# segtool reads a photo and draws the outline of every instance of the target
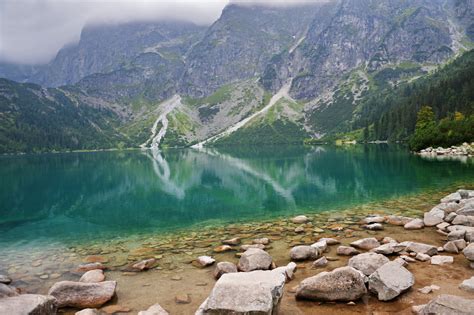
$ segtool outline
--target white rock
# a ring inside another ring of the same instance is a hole
[[[452,264],[454,260],[453,257],[449,256],[436,255],[432,257],[431,258],[431,264],[433,265],[437,265]]]
[[[438,315],[470,315],[474,309],[474,300],[451,295],[444,295],[444,294],[436,297],[427,304],[423,308],[421,312],[422,315],[430,315],[434,314]]]
[[[352,267],[357,270],[361,271],[364,275],[369,276],[379,268],[383,265],[389,262],[390,260],[384,256],[380,254],[374,253],[364,253],[351,257],[348,262],[348,266]]]
[[[272,263],[272,257],[266,252],[260,249],[250,248],[242,254],[239,260],[238,265],[238,269],[242,271],[247,272],[255,270],[265,270],[269,269]]]
[[[455,192],[455,193],[450,194],[447,196],[441,199],[440,202],[442,203],[457,202],[461,200],[462,198],[459,192]]]
[[[413,230],[422,229],[424,226],[423,220],[419,219],[414,219],[404,225],[404,228],[407,230]]]
[[[313,260],[318,258],[320,253],[317,248],[311,246],[303,245],[299,245],[301,246],[296,246],[290,249],[290,258],[293,260],[299,261],[304,260]]]
[[[313,262],[312,267],[313,268],[318,268],[325,267],[328,263],[328,261],[326,257],[324,256],[320,258]]]
[[[368,250],[376,248],[380,246],[380,244],[377,239],[373,238],[366,238],[358,240],[357,240],[349,244],[351,245],[351,246],[359,249]]]
[[[318,252],[321,253],[325,252],[327,250],[328,246],[327,241],[323,239],[324,240],[319,240],[319,241],[311,245],[311,247],[318,249]]]
[[[169,315],[169,313],[161,307],[162,306],[158,304],[154,304],[145,311],[141,311],[137,314],[140,315]]]
[[[278,272],[284,275],[286,279],[287,282],[292,280],[294,278],[294,274],[296,271],[297,267],[296,263],[292,262],[291,261],[288,265],[280,267],[278,267],[272,270],[272,272]]]
[[[205,267],[209,266],[215,263],[215,259],[209,256],[199,256],[196,260],[196,261],[200,266]]]
[[[309,218],[304,215],[299,215],[301,216],[297,216],[291,219],[292,222],[296,224],[303,224],[309,222]]]
[[[459,286],[459,288],[465,291],[469,292],[474,293],[474,277],[471,277],[471,278],[464,280]]]
[[[223,275],[216,283],[209,297],[201,307],[199,312],[204,315],[211,314],[233,314],[237,315],[252,314],[256,314],[269,315],[277,313],[280,300],[283,294],[283,290],[285,283],[285,276],[278,272],[266,271],[254,271],[243,273],[228,273]]]
[[[92,283],[96,283],[101,282],[105,280],[105,276],[103,270],[99,269],[95,270],[92,270],[88,271],[84,274],[82,276],[79,281],[81,282]]]
[[[434,226],[439,224],[443,222],[445,216],[445,212],[437,207],[434,207],[434,208],[424,214],[424,220],[423,218],[424,225],[429,226]]]
[[[36,314],[41,315],[52,314],[56,314],[57,310],[56,302],[55,298],[51,296],[47,296],[32,294],[23,294],[16,296],[12,297],[8,297],[0,299],[0,314],[10,315],[29,314]]]
[[[472,243],[468,245],[463,251],[464,256],[470,261],[473,262],[474,260],[474,243]]]

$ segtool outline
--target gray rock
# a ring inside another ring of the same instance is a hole
[[[8,285],[1,283],[0,284],[0,298],[6,297],[10,297],[19,295],[19,294],[16,289]]]
[[[299,215],[301,216],[297,216],[291,219],[292,222],[296,224],[303,224],[309,222],[309,218],[304,215]]]
[[[272,272],[275,272],[283,274],[285,277],[287,282],[291,281],[294,277],[294,272],[295,274],[297,266],[296,263],[292,262],[291,262],[286,266],[278,267],[272,270]]]
[[[467,279],[462,282],[459,286],[459,288],[465,291],[472,293],[474,293],[474,277],[469,278],[471,279]]]
[[[452,256],[434,255],[436,256],[431,257],[431,264],[434,265],[440,265],[451,264],[455,261],[454,260]]]
[[[450,194],[447,196],[446,196],[440,200],[441,203],[458,202],[462,199],[462,198],[459,192],[455,192],[455,193]]]
[[[319,253],[322,253],[326,251],[328,247],[327,241],[323,239],[324,240],[319,240],[319,241],[311,245],[311,247],[313,247],[317,249]]]
[[[336,239],[332,238],[322,238],[318,240],[318,242],[325,241],[327,245],[336,245],[340,244],[340,241]]]
[[[432,245],[421,243],[414,242],[410,242],[406,248],[407,252],[414,252],[419,253],[426,254],[430,256],[436,255],[438,251],[436,247]]]
[[[144,271],[149,269],[155,266],[156,262],[156,259],[154,258],[149,258],[151,259],[147,259],[134,263],[131,267],[132,269],[140,271]]]
[[[225,245],[239,245],[241,243],[241,239],[237,237],[234,238],[226,240],[224,240],[221,242]]]
[[[453,241],[453,242],[456,246],[459,251],[462,251],[465,247],[466,249],[467,243],[464,239],[461,239],[457,240]]]
[[[452,224],[455,225],[462,225],[470,227],[474,227],[474,216],[470,216],[462,215],[459,214],[453,219]]]
[[[414,275],[402,266],[397,263],[389,262],[377,269],[369,278],[369,290],[377,294],[379,300],[384,301],[388,301],[393,299],[414,285]]]
[[[474,260],[474,243],[472,243],[468,245],[463,251],[464,256],[470,261],[473,262]]]
[[[435,314],[444,315],[472,315],[474,308],[474,300],[470,299],[466,299],[458,296],[442,294],[438,296],[425,305],[422,310],[420,314],[425,315],[431,315]]]
[[[419,219],[414,219],[404,225],[404,228],[407,230],[413,230],[422,229],[424,226],[425,225],[423,220]]]
[[[169,313],[161,307],[162,306],[158,304],[154,304],[145,311],[141,311],[137,314],[140,315],[169,315]]]
[[[348,262],[348,266],[352,267],[360,271],[367,276],[369,276],[379,268],[383,265],[391,261],[383,255],[375,253],[363,253],[350,258]]]
[[[387,243],[380,246],[371,250],[371,251],[379,254],[388,255],[395,253],[402,250],[398,244],[399,243],[395,243],[391,242],[393,243]]]
[[[443,248],[446,252],[453,253],[459,253],[459,249],[458,248],[454,242],[455,241],[448,241],[443,247]]]
[[[300,299],[304,299],[326,301],[353,301],[360,298],[367,293],[363,275],[358,271],[351,267],[341,267],[329,272],[322,272],[315,276],[303,280],[297,288],[296,297]]]
[[[250,248],[242,254],[239,260],[238,265],[238,269],[242,271],[247,272],[255,270],[268,270],[272,263],[272,257],[266,252],[260,249]]]
[[[0,273],[0,283],[7,284],[7,285],[11,283],[13,281],[10,278],[4,275],[1,275]]]
[[[263,250],[267,247],[265,245],[261,244],[245,244],[247,245],[242,245],[240,248],[241,251],[247,251],[249,249],[259,249]]]
[[[352,247],[346,246],[339,246],[336,251],[337,255],[350,256],[360,254],[360,251]]]
[[[199,256],[196,260],[196,262],[199,266],[204,267],[210,266],[211,265],[215,263],[215,259],[209,256]]]
[[[48,294],[56,298],[58,307],[67,307],[65,306],[81,308],[94,308],[99,307],[108,301],[114,296],[117,283],[116,281],[108,281],[97,283],[87,283],[67,281],[62,281],[54,284],[50,289]]]
[[[462,199],[467,199],[474,198],[474,190],[459,189],[457,192],[460,194]]]
[[[368,217],[367,217],[362,220],[364,224],[380,223],[384,223],[386,220],[386,218],[381,216],[370,216]]]
[[[431,260],[431,256],[430,256],[426,254],[421,253],[417,253],[415,257],[415,259],[423,262],[425,261],[429,261]]]
[[[16,296],[5,298],[0,299],[0,314],[11,315],[31,315],[47,315],[56,314],[57,310],[56,299],[51,296],[47,296],[32,294],[24,294]]]
[[[373,238],[364,238],[350,243],[351,246],[356,248],[366,250],[370,250],[372,249],[380,246],[380,244],[377,239]]]
[[[218,262],[214,271],[214,277],[216,280],[220,278],[223,274],[230,273],[234,273],[238,272],[237,266],[234,264],[230,262]]]
[[[445,213],[443,210],[437,207],[432,208],[429,212],[424,213],[424,217],[423,221],[424,225],[429,226],[434,226],[439,224],[443,222],[444,221]]]
[[[444,219],[445,222],[451,223],[457,215],[456,213],[452,212],[448,214],[447,214]]]
[[[267,238],[258,238],[260,239],[256,239],[252,240],[253,245],[254,244],[258,244],[267,245],[270,243],[270,240]]]
[[[446,222],[443,222],[435,226],[440,230],[445,231],[446,231],[448,226],[450,226],[450,224]]]
[[[447,236],[447,239],[450,241],[452,241],[460,239],[464,239],[465,237],[466,231],[464,230],[454,230],[450,232],[449,232]]]
[[[79,281],[81,282],[92,283],[96,283],[101,282],[105,280],[105,276],[103,272],[103,270],[97,269],[98,270],[93,270],[89,271],[82,275],[82,276]]]
[[[320,258],[313,262],[312,267],[313,268],[321,268],[327,266],[328,262],[327,258],[324,256]]]
[[[296,246],[290,249],[290,258],[293,260],[299,261],[304,260],[313,260],[318,258],[319,256],[319,252],[317,248],[311,246],[303,245],[299,245],[301,246]]]
[[[255,271],[244,273],[228,273],[223,275],[216,283],[208,298],[200,308],[200,314],[233,314],[237,315],[254,314],[270,315],[277,313],[285,282],[285,278],[280,272],[266,271]]]

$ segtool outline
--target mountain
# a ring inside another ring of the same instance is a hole
[[[46,118],[31,109],[36,101],[40,108],[55,108],[54,115],[73,115],[69,110],[75,108],[89,134],[97,133],[93,147],[137,146],[141,144],[167,146],[255,144],[301,142],[305,139],[358,130],[374,123],[393,109],[403,106],[392,93],[412,82],[416,83],[431,76],[439,67],[451,65],[454,60],[474,47],[472,39],[474,20],[472,0],[340,0],[309,3],[293,6],[269,6],[231,3],[224,9],[219,19],[207,27],[181,22],[154,22],[88,26],[83,30],[79,43],[62,49],[47,66],[21,68],[0,64],[0,75],[19,81],[35,82],[42,86],[3,81],[3,113],[11,123],[19,120],[24,127],[24,115],[12,116],[11,108],[19,108],[32,121],[36,114],[40,124]],[[37,145],[35,150],[42,146],[46,149],[92,148],[85,139],[71,136],[69,140],[49,145]],[[29,97],[10,99],[8,90],[14,90]],[[62,100],[67,104],[81,104],[65,111],[58,108]],[[11,143],[31,143],[23,140],[27,133],[22,132]],[[13,135],[5,130],[1,132],[4,143],[12,140]],[[57,131],[67,127],[58,117]],[[44,134],[44,130],[35,125],[37,132]],[[28,145],[22,145],[20,151],[28,149]],[[56,120],[47,120],[53,127]],[[35,91],[49,91],[45,95]],[[71,129],[80,130],[80,124]],[[5,144],[3,152],[10,146]]]

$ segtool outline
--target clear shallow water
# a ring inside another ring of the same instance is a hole
[[[399,147],[383,145],[371,145],[342,148],[329,146],[319,147],[274,147],[196,151],[192,149],[170,150],[162,152],[138,151],[53,154],[0,157],[0,248],[24,245],[51,244],[104,237],[124,237],[138,233],[157,232],[189,227],[202,222],[231,222],[344,208],[363,203],[415,193],[428,189],[446,186],[456,182],[474,182],[474,164],[454,161],[429,161],[413,155]]]

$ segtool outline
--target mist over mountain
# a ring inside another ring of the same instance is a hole
[[[85,118],[83,128],[97,132],[97,139],[92,146],[78,134],[73,142],[52,138],[50,148],[71,149],[125,146],[137,147],[152,136],[150,130],[155,122],[165,113],[167,124],[159,146],[186,146],[213,139],[205,144],[226,144],[302,142],[305,138],[315,138],[335,132],[348,132],[374,122],[374,111],[380,116],[388,109],[373,106],[368,109],[367,100],[379,93],[400,87],[420,78],[428,77],[432,72],[473,48],[474,25],[473,2],[468,0],[418,0],[410,1],[343,0],[298,3],[290,6],[232,2],[226,6],[217,20],[209,26],[182,21],[142,21],[88,25],[82,30],[79,42],[63,47],[47,65],[21,66],[2,62],[0,66],[0,77],[12,80],[2,82],[0,93],[2,119],[27,127],[36,116],[30,110],[31,102],[45,103],[45,99],[59,106],[74,106],[80,110],[93,109],[95,118],[105,115],[110,123],[105,126]],[[3,151],[28,150],[30,141],[3,128],[0,140]],[[165,106],[174,95],[181,100],[170,108]],[[40,123],[33,131],[38,134],[47,133]],[[15,150],[7,143],[22,143]],[[18,84],[13,81],[26,82],[40,85]],[[62,130],[68,127],[63,124],[56,127]],[[41,96],[36,91],[49,91]],[[468,114],[473,110],[468,107],[464,111]]]

